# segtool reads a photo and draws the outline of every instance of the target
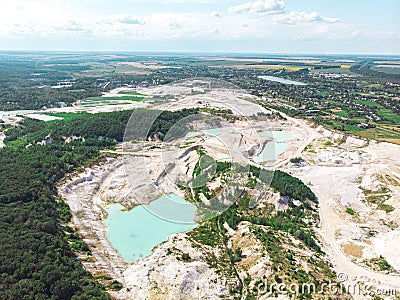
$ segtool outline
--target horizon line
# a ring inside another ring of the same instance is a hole
[[[125,54],[133,53],[152,54],[179,54],[183,55],[188,54],[214,55],[218,54],[219,55],[223,54],[228,55],[296,55],[304,55],[309,56],[313,55],[322,56],[386,56],[391,56],[400,57],[400,53],[396,54],[392,53],[338,53],[330,52],[332,53],[294,52],[254,52],[240,51],[236,52],[222,51],[195,51],[187,50],[189,51],[177,50],[67,50],[45,49],[37,49],[33,50],[27,49],[0,49],[0,53],[9,52],[14,52],[37,53],[43,52],[50,53],[72,53],[99,53],[112,54],[116,53]]]

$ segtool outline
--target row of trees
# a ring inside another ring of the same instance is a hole
[[[55,142],[60,142],[64,141],[64,137],[76,136],[88,139],[110,140],[116,142],[122,142],[125,134],[127,139],[132,136],[139,136],[143,139],[153,137],[157,134],[162,138],[166,135],[169,136],[168,131],[181,119],[197,113],[197,109],[184,109],[176,112],[164,111],[140,110],[134,113],[133,119],[128,123],[133,111],[126,111],[94,114],[84,113],[73,114],[74,117],[67,121],[60,121],[44,123],[41,121],[29,119],[25,119],[17,129],[8,129],[5,142],[11,142],[22,138],[26,143],[35,143],[49,137]],[[178,126],[179,133],[175,127],[171,136],[176,137],[186,133],[187,129],[183,126]]]

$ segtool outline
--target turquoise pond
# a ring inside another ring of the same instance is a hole
[[[127,263],[149,256],[152,252],[153,247],[167,240],[169,235],[180,232],[185,232],[196,227],[198,224],[194,222],[196,207],[177,196],[172,194],[166,194],[153,201],[148,205],[140,205],[128,211],[120,204],[111,204],[106,207],[108,215],[105,221],[108,238],[113,246]]]
[[[258,78],[263,79],[269,81],[277,82],[289,85],[293,85],[304,86],[308,84],[306,84],[301,82],[289,80],[283,78],[272,76],[258,76]]]
[[[210,129],[206,129],[199,131],[190,131],[184,136],[188,138],[191,137],[196,137],[200,136],[204,134],[204,135],[214,137],[220,135],[220,128],[214,128]]]
[[[220,128],[214,128],[212,129],[206,129],[200,130],[207,136],[216,136],[220,135]]]
[[[257,156],[253,158],[253,162],[260,163],[268,161],[275,160],[277,156],[287,150],[288,144],[284,141],[290,140],[294,138],[293,136],[283,131],[270,131],[266,132],[259,133],[259,137],[271,136],[276,140],[273,142],[268,142],[265,146],[262,152]]]

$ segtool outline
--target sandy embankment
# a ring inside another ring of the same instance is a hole
[[[70,226],[74,227],[90,248],[93,255],[90,257],[80,257],[82,262],[86,269],[94,275],[102,275],[106,274],[117,280],[121,278],[123,272],[127,265],[108,240],[104,224],[105,212],[104,208],[107,202],[107,198],[103,197],[101,189],[103,184],[110,184],[110,175],[120,178],[123,173],[120,162],[110,158],[106,163],[92,168],[87,168],[84,173],[73,174],[60,185],[58,189],[59,193],[70,208],[73,217]],[[114,194],[117,195],[117,189]],[[119,191],[123,191],[122,187]]]
[[[4,147],[4,140],[6,136],[5,135],[2,131],[0,134],[0,148]]]

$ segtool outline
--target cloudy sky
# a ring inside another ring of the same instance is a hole
[[[2,0],[0,12],[0,50],[82,50],[137,51],[222,52],[293,53],[359,53],[400,54],[400,0],[263,0],[259,1],[233,0],[64,0]]]

